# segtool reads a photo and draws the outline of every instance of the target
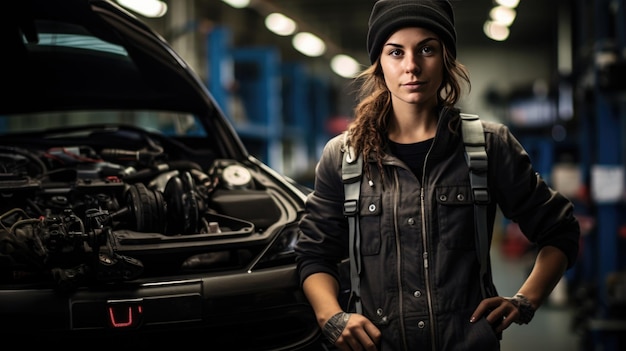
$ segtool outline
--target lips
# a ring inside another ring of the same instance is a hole
[[[418,82],[411,82],[403,84],[403,86],[409,89],[417,89],[425,85],[426,83],[427,82],[420,81]]]

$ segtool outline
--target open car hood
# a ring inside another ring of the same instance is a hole
[[[273,255],[277,257],[288,251],[295,234],[295,224],[305,197],[292,183],[249,155],[200,79],[160,36],[112,2],[96,0],[28,0],[17,3],[18,10],[2,22],[2,43],[7,61],[2,64],[2,74],[9,78],[5,85],[11,87],[0,104],[0,284],[54,283],[66,289],[95,282],[126,281],[140,278],[211,271],[249,271]],[[279,242],[281,248],[272,253],[274,242]],[[293,263],[293,256],[288,255],[284,262]]]
[[[56,2],[25,0],[14,4],[18,11],[3,11],[3,27],[8,26],[9,30],[2,30],[3,62],[1,71],[5,86],[13,88],[7,90],[0,112],[25,111],[24,96],[29,100],[28,109],[41,111],[97,108],[154,108],[178,110],[184,107],[189,111],[206,113],[206,108],[215,108],[215,104],[206,93],[204,85],[180,57],[168,47],[160,36],[130,14],[110,1],[93,1],[71,0]]]

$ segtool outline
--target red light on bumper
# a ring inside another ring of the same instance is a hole
[[[143,308],[140,301],[125,301],[121,302],[109,303],[107,307],[108,313],[108,323],[110,327],[117,328],[136,328],[141,324],[143,317]]]

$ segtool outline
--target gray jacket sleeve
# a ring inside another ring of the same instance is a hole
[[[489,163],[491,188],[495,190],[496,200],[504,216],[519,224],[521,230],[528,239],[540,248],[544,246],[554,246],[562,250],[568,258],[570,267],[575,263],[578,254],[580,231],[579,224],[574,215],[574,207],[571,201],[550,187],[542,177],[533,168],[528,154],[506,126],[498,124],[486,123],[487,138],[493,139],[488,142]]]
[[[300,222],[300,235],[295,249],[301,282],[312,273],[321,272],[329,273],[339,280],[338,263],[343,259],[348,257],[348,224],[343,212],[344,191],[341,176],[341,168],[342,154],[341,149],[343,136],[339,135],[328,142],[323,151],[315,170],[315,177],[314,190],[308,197],[306,201],[306,213]]]

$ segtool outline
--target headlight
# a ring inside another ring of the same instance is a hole
[[[295,263],[295,254],[294,249],[297,241],[299,230],[297,221],[285,226],[268,247],[260,256],[259,260],[253,265],[251,269],[258,269]]]

